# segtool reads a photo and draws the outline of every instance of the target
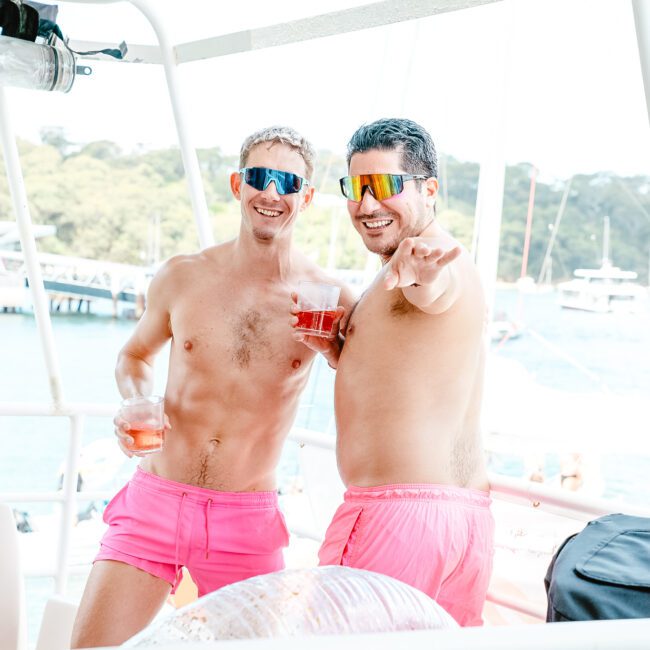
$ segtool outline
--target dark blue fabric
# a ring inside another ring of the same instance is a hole
[[[613,619],[650,618],[650,519],[620,514],[611,514],[592,521],[579,533],[566,539],[552,559],[545,580],[548,601],[547,622]]]

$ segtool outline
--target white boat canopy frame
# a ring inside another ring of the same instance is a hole
[[[214,242],[196,151],[191,142],[177,76],[179,64],[351,32],[500,2],[504,11],[503,33],[494,36],[502,50],[504,66],[495,70],[494,93],[481,107],[493,113],[493,126],[479,173],[473,253],[486,286],[488,300],[492,302],[496,277],[505,169],[503,146],[505,131],[505,57],[508,33],[506,16],[512,0],[388,0],[275,25],[173,45],[154,6],[156,0],[64,0],[68,3],[106,5],[127,1],[142,12],[154,30],[159,46],[131,45],[125,62],[163,65],[201,247],[209,246]],[[38,260],[34,234],[16,143],[4,90],[0,85],[0,133],[8,180],[34,305],[34,311],[48,373],[52,405],[10,405],[0,403],[0,415],[26,414],[70,417],[72,425],[63,496],[47,497],[52,500],[63,500],[62,534],[59,543],[56,591],[63,594],[67,578],[68,539],[75,511],[79,451],[85,415],[109,416],[112,412],[106,405],[78,405],[65,403],[48,305]],[[529,485],[525,497],[517,484],[502,477],[495,477],[493,488],[504,497],[514,500],[547,500],[549,507],[599,515],[604,507],[564,496],[556,502],[552,493],[539,486]],[[650,621],[605,622],[598,630],[611,632],[607,639],[601,634],[599,647],[645,648]],[[650,0],[632,0],[648,114],[650,119]],[[526,643],[531,647],[551,647],[560,634],[568,648],[594,647],[592,638],[580,628],[569,626],[546,626]],[[520,647],[521,639],[518,630],[496,629],[481,643],[482,647]],[[450,635],[439,647],[468,647],[468,633],[479,646],[478,630],[461,635]],[[70,45],[77,50],[102,49],[112,44],[73,40]],[[391,638],[378,639],[382,648],[392,644]],[[421,640],[429,647],[429,639],[422,635]]]

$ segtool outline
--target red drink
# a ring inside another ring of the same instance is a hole
[[[332,333],[333,323],[336,316],[336,310],[328,311],[317,310],[313,311],[301,311],[297,313],[298,321],[296,329],[316,336],[328,336]]]
[[[162,449],[163,443],[163,434],[164,428],[159,426],[145,423],[133,423],[127,433],[134,439],[134,443],[129,448],[130,450],[142,453],[152,453]]]

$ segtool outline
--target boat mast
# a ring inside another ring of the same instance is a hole
[[[552,227],[551,234],[544,258],[537,280],[538,285],[544,281],[550,284],[550,271],[552,263],[552,252],[557,235],[559,231],[559,227],[566,205],[569,196],[571,185],[573,180],[573,176],[571,176],[565,188],[556,217],[555,222]]]
[[[522,263],[520,275],[520,279],[522,279],[526,276],[527,270],[531,234],[536,182],[537,168],[533,165],[531,176],[526,226],[525,232],[524,245],[522,257]]]
[[[610,234],[610,220],[609,216],[604,216],[603,242],[603,250],[602,267],[611,266],[611,262],[609,258]]]

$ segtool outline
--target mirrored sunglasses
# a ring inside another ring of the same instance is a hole
[[[262,167],[252,167],[239,170],[245,183],[260,191],[264,191],[273,180],[278,194],[283,195],[295,193],[299,192],[304,185],[310,185],[307,180],[293,173]]]
[[[426,180],[428,177],[424,175],[396,174],[367,174],[356,176],[347,176],[340,179],[340,184],[343,195],[351,201],[360,202],[362,199],[364,191],[368,189],[376,200],[381,201],[401,193],[403,189],[405,181],[414,180]]]

